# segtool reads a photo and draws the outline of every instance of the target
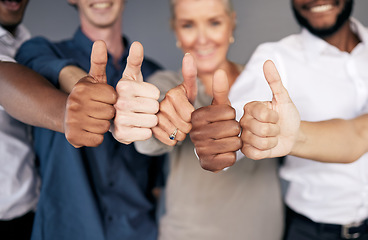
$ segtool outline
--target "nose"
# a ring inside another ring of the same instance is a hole
[[[199,44],[203,44],[207,43],[208,39],[208,35],[206,27],[202,26],[198,28],[197,33],[197,41]]]

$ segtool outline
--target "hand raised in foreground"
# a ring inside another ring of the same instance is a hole
[[[183,83],[172,89],[167,92],[164,99],[160,102],[159,111],[157,115],[158,119],[158,125],[152,129],[154,136],[163,143],[170,146],[174,146],[178,141],[182,141],[186,138],[186,134],[189,133],[192,127],[191,122],[191,114],[194,110],[193,104],[197,94],[197,82],[196,84],[197,70],[194,62],[194,58],[189,54],[186,54],[183,59],[182,65]]]
[[[80,80],[73,88],[67,99],[64,123],[65,133],[66,139],[76,148],[84,146],[95,147],[102,143],[104,137],[103,135],[110,129],[110,120],[115,116],[115,109],[113,105],[115,104],[117,97],[115,89],[107,83],[106,75],[107,53],[106,44],[102,41],[96,41],[93,46],[91,56],[91,67],[88,75]]]
[[[236,115],[235,111],[232,107],[228,98],[229,88],[229,84],[226,74],[222,69],[215,72],[213,79],[213,98],[212,105],[200,108],[192,113],[192,121],[193,127],[190,133],[191,139],[195,146],[197,154],[199,158],[201,166],[206,170],[216,172],[233,165],[236,160],[236,151],[241,148],[241,141],[238,136],[240,133],[240,128],[239,124],[235,119]]]
[[[289,96],[287,91],[284,87],[278,72],[272,61],[269,60],[264,63],[264,74],[273,94],[273,98],[271,102],[250,102],[244,106],[244,114],[240,122],[242,129],[241,139],[243,143],[242,152],[249,158],[256,160],[266,158],[279,157],[289,154],[296,140],[300,124],[300,118],[299,113]]]
[[[143,46],[138,42],[134,42],[131,46],[126,67],[121,78],[116,87],[118,98],[116,104],[115,103],[116,114],[111,131],[116,140],[125,144],[129,144],[135,141],[139,141],[146,140],[152,136],[151,128],[157,125],[157,118],[156,114],[159,108],[158,98],[160,93],[157,87],[149,83],[143,81],[143,77],[141,71],[141,67],[144,55],[143,52]]]

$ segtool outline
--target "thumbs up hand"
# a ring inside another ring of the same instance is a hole
[[[287,91],[284,87],[278,72],[272,61],[269,60],[264,63],[264,74],[273,94],[273,98],[271,102],[250,102],[244,106],[244,114],[240,122],[242,129],[242,133],[241,138],[243,142],[242,152],[249,158],[256,160],[266,158],[279,157],[289,154],[296,140],[300,124],[300,118],[299,113],[289,96]]]
[[[127,62],[127,64],[122,77],[116,86],[116,90],[118,94],[118,98],[116,104],[115,103],[116,114],[113,125],[110,130],[117,141],[126,144],[130,144],[131,142],[145,140],[152,136],[151,128],[157,125],[158,120],[156,114],[159,109],[159,105],[158,100],[160,93],[157,87],[149,83],[143,82],[141,67],[144,55],[143,52],[143,46],[138,42],[134,42],[131,46]]]
[[[107,84],[106,74],[105,70],[107,62],[107,51],[105,43],[102,41],[96,41],[93,46],[91,56],[91,65],[89,75],[81,79],[73,88],[67,99],[66,109],[64,123],[66,139],[76,148],[83,146],[95,147],[102,143],[104,134],[109,130],[110,124],[110,120],[115,116],[115,110],[113,106],[116,101],[117,95],[114,88]]]
[[[201,166],[206,170],[216,172],[221,170],[234,164],[236,160],[236,151],[241,148],[241,141],[238,136],[240,133],[240,125],[235,119],[236,115],[235,111],[231,106],[228,97],[229,89],[229,85],[226,73],[222,70],[217,70],[214,75],[213,82],[213,98],[212,105],[200,108],[192,113],[192,123],[193,127],[190,133],[191,139],[195,146],[197,154],[199,158]]]
[[[192,127],[191,122],[191,114],[194,110],[193,104],[196,98],[197,92],[197,70],[195,65],[193,56],[186,54],[183,59],[182,65],[183,83],[172,89],[167,92],[164,99],[160,102],[159,111],[157,115],[158,119],[158,125],[152,129],[154,136],[163,143],[170,146],[174,146],[178,141],[182,141],[186,138],[186,134],[189,133]]]

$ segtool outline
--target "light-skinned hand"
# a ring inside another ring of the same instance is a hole
[[[244,106],[244,114],[240,121],[240,123],[242,130],[241,138],[243,143],[242,152],[249,158],[256,160],[267,158],[278,157],[286,155],[290,152],[296,140],[300,124],[300,116],[287,91],[283,85],[279,74],[273,62],[269,60],[265,62],[263,70],[265,77],[271,89],[273,96],[272,101],[268,102],[250,102]]]
[[[156,114],[159,109],[159,104],[158,100],[160,92],[159,92],[158,88],[151,84],[143,81],[143,77],[141,71],[141,66],[143,61],[144,53],[143,46],[138,42],[134,42],[130,49],[126,67],[121,78],[116,87],[118,98],[116,104],[115,103],[116,114],[113,125],[110,130],[117,141],[125,144],[129,144],[132,142],[146,140],[152,136],[152,132],[151,128],[156,126],[158,122]]]
[[[152,129],[154,136],[163,143],[170,146],[174,146],[179,141],[183,141],[192,128],[191,119],[191,115],[194,110],[193,104],[196,98],[197,92],[197,70],[195,65],[193,56],[186,54],[183,59],[182,65],[183,83],[172,89],[167,92],[164,99],[160,103],[160,109],[157,115],[158,119],[158,125]],[[176,134],[174,139],[170,139],[169,136],[176,130]]]

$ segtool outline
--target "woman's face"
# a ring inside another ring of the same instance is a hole
[[[183,52],[186,53],[188,52],[192,54],[196,60],[199,75],[200,73],[212,73],[217,70],[220,66],[226,62],[226,57],[234,27],[235,18],[235,14],[229,15],[223,0],[177,0],[174,8],[175,18],[173,23],[177,39]]]

